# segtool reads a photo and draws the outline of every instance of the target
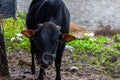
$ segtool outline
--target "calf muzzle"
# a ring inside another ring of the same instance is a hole
[[[41,63],[39,65],[43,68],[47,68],[51,66],[53,62],[53,59],[51,55],[49,54],[51,53],[44,53],[42,57]]]

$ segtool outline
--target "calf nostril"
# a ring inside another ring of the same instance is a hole
[[[50,61],[44,60],[43,63],[47,66],[52,65],[52,61]]]
[[[50,54],[51,53],[44,53],[43,58],[42,56],[42,61],[44,65],[48,66],[52,65],[53,60]]]
[[[50,60],[49,65],[52,65],[52,61],[51,62]]]

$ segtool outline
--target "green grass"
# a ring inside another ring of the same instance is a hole
[[[25,51],[29,50],[30,46],[29,47],[30,43],[29,45],[29,39],[23,36],[19,37],[23,40],[21,41],[12,40],[14,41],[10,40],[13,38],[17,38],[17,35],[15,35],[21,33],[21,31],[25,29],[25,14],[20,14],[17,19],[10,18],[5,20],[3,24],[4,28],[4,30],[5,42],[7,51],[12,51],[17,50],[21,51],[19,50],[27,50]]]
[[[89,38],[85,38],[81,40],[75,40],[73,41],[68,43],[68,44],[66,45],[71,46],[75,48],[75,51],[71,53],[74,55],[77,55],[77,57],[75,57],[76,62],[77,61],[81,61],[83,63],[88,64],[97,68],[105,67],[108,69],[104,70],[104,73],[108,74],[112,74],[115,70],[120,70],[120,61],[118,59],[119,54],[120,56],[119,52],[120,54],[120,44],[118,41],[117,44],[115,39],[114,39],[115,37],[110,38],[109,36],[109,38],[104,36],[99,36],[94,39]],[[115,35],[113,36],[117,36],[119,35]],[[82,54],[77,54],[80,53]]]

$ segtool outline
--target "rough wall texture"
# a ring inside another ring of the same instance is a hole
[[[17,10],[21,12],[27,12],[29,6],[32,0],[17,0]]]
[[[0,19],[3,18],[15,17],[15,0],[0,0]]]
[[[71,21],[73,21],[75,23],[86,26],[88,27],[84,27],[90,30],[94,30],[97,29],[96,25],[97,27],[100,23],[107,24],[109,23],[110,24],[114,27],[119,27],[120,23],[120,0],[63,0],[68,8],[69,8],[71,15]],[[19,9],[21,9],[21,7],[25,8],[29,8],[28,7],[24,7],[24,6],[28,6],[27,2],[28,3],[30,3],[31,0],[26,0],[28,1],[24,0],[23,1],[25,1],[25,3],[23,4],[18,3],[19,5]],[[17,1],[22,1],[23,0],[20,0]],[[24,10],[23,8],[22,10]]]

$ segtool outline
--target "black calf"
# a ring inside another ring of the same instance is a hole
[[[45,73],[44,69],[49,67],[53,62],[55,59],[56,75],[56,80],[61,80],[60,73],[60,69],[62,57],[63,52],[65,47],[65,43],[74,39],[75,39],[75,37],[68,34],[67,33],[69,32],[69,28],[70,16],[69,12],[62,1],[60,0],[33,0],[33,1],[30,6],[26,19],[27,28],[29,29],[22,31],[22,35],[23,33],[26,37],[30,38],[31,45],[32,63],[31,69],[33,74],[35,74],[34,56],[35,55],[36,55],[37,61],[40,66],[40,73],[38,78],[39,80],[43,80],[45,78],[43,77]]]

